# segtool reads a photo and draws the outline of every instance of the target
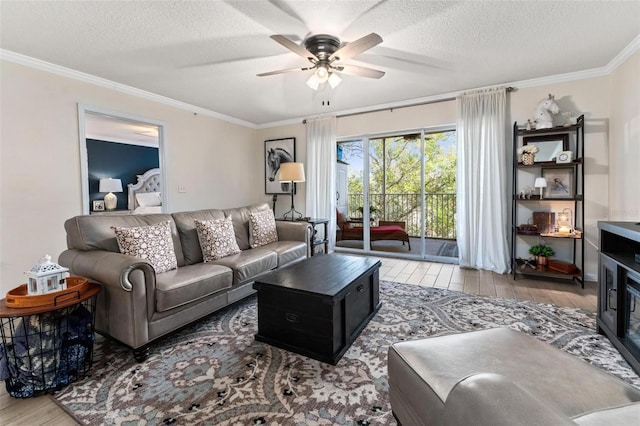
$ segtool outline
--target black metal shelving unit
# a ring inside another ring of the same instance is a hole
[[[580,283],[584,287],[584,189],[584,115],[580,115],[574,125],[535,130],[527,130],[515,121],[513,127],[513,161],[511,267],[514,280],[520,275],[526,275],[574,281]],[[520,224],[528,223],[528,218],[524,218],[518,210],[522,206],[535,207],[547,202],[552,204],[558,202],[571,203],[573,228],[580,232],[580,236],[555,233],[542,234],[520,230]],[[543,169],[568,168],[573,167],[575,179],[572,192],[569,197],[561,198],[541,198],[539,194],[522,199],[519,195],[523,185],[520,176],[524,172],[536,172],[541,173]],[[522,144],[524,137],[539,135],[565,135],[570,138],[569,143],[569,149],[573,154],[573,160],[568,163],[557,163],[553,161],[536,162],[532,165],[525,165],[519,161],[517,150]],[[542,242],[551,246],[562,241],[571,240],[571,259],[559,259],[572,263],[577,266],[577,271],[570,273],[556,271],[530,264],[528,257],[518,258],[518,246],[529,246]]]

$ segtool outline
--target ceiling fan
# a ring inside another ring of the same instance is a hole
[[[324,34],[313,35],[305,39],[301,46],[283,35],[272,35],[271,38],[293,52],[306,59],[310,62],[309,66],[273,71],[256,75],[261,77],[296,71],[316,70],[307,82],[307,85],[317,91],[323,83],[328,82],[333,89],[342,81],[338,73],[378,79],[384,76],[384,72],[370,68],[353,65],[343,64],[342,61],[350,59],[379,44],[384,40],[376,33],[372,33],[350,43],[343,45],[337,37]]]

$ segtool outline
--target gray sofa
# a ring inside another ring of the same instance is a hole
[[[310,253],[311,226],[305,222],[276,222],[278,241],[261,247],[249,248],[249,212],[270,209],[266,203],[252,206],[221,210],[215,209],[168,214],[75,216],[65,222],[68,249],[59,255],[59,264],[69,268],[73,275],[83,276],[103,285],[97,299],[95,327],[98,332],[111,337],[132,348],[136,359],[140,362],[148,357],[150,343],[163,336],[254,293],[252,286],[255,278],[274,269],[306,259]],[[149,263],[141,259],[121,254],[112,226],[128,227],[153,225],[170,220],[173,243],[178,265],[177,269],[157,274]],[[222,219],[231,215],[236,239],[241,252],[212,262],[204,263],[194,220]]]
[[[486,426],[581,425],[585,426],[606,425],[640,425],[640,390],[579,359],[535,338],[507,328],[499,328],[392,344],[388,352],[389,393],[392,410],[400,425],[463,425]]]

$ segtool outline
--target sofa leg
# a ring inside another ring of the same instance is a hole
[[[133,350],[133,354],[136,361],[136,362],[141,363],[145,361],[148,357],[150,352],[148,346],[144,346],[140,348],[138,348]]]

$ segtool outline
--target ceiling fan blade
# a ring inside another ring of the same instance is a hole
[[[259,77],[275,75],[285,73],[299,71],[306,71],[311,69],[314,67],[298,67],[296,68],[286,69],[268,72],[257,74]]]
[[[318,58],[313,54],[307,50],[303,47],[297,44],[288,38],[282,35],[272,35],[271,38],[293,52],[306,59],[318,61]]]
[[[350,59],[369,49],[370,49],[379,44],[384,40],[376,33],[371,33],[340,48],[329,57],[329,61]]]
[[[370,68],[352,65],[337,65],[330,67],[333,69],[344,74],[353,75],[361,77],[372,78],[378,79],[384,76],[385,72],[377,70]]]

